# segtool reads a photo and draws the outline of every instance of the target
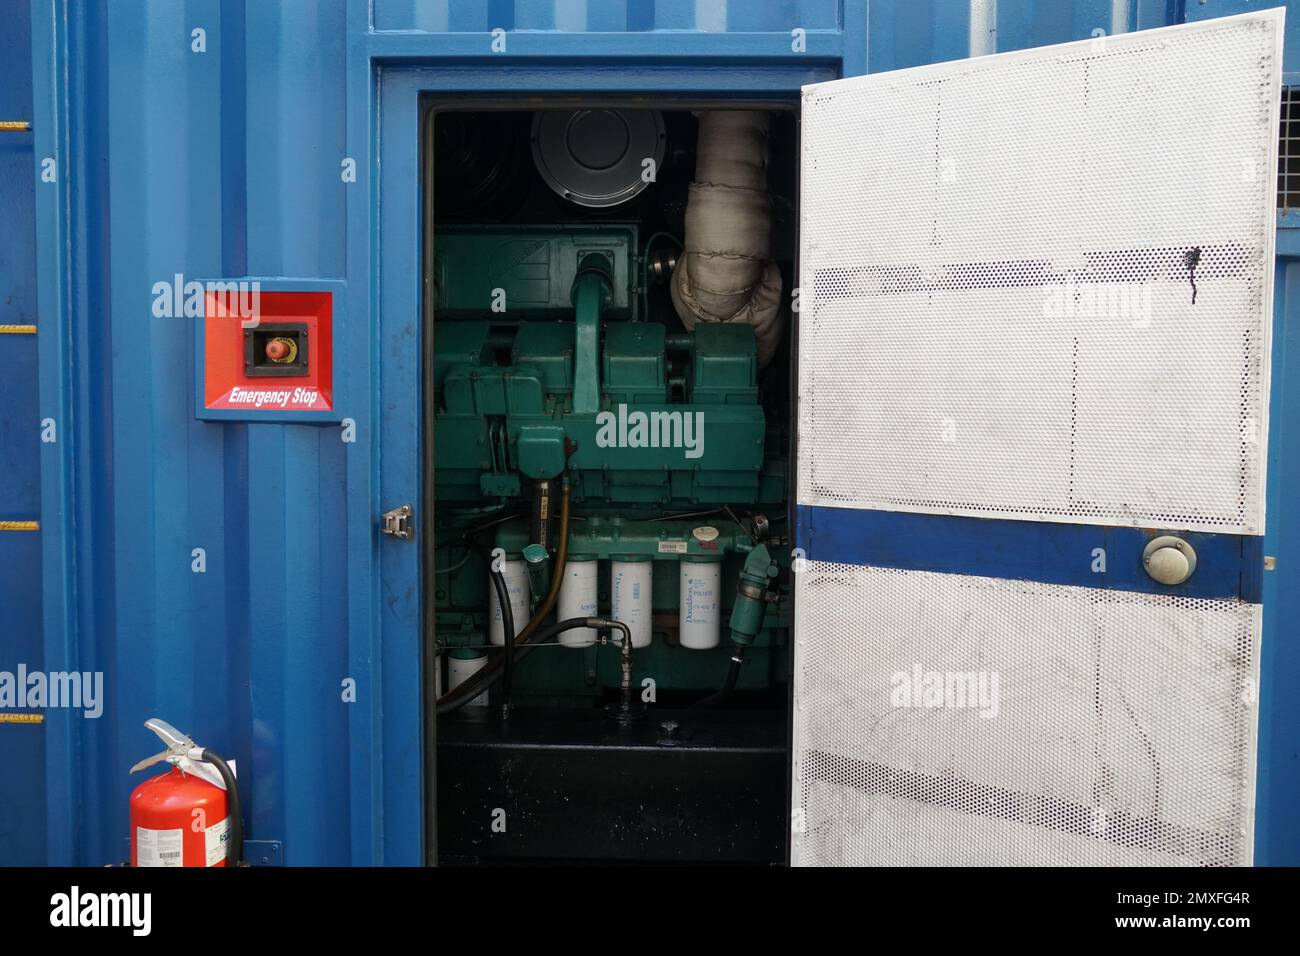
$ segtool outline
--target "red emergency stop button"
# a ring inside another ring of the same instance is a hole
[[[264,349],[266,357],[273,362],[283,364],[292,363],[296,358],[298,349],[297,344],[293,339],[286,337],[274,337],[267,341]]]

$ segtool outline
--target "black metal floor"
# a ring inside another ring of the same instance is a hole
[[[438,848],[440,863],[512,862],[783,863],[787,813],[787,734],[784,713],[768,711],[658,711],[628,732],[598,712],[518,710],[507,722],[466,711],[438,723]]]

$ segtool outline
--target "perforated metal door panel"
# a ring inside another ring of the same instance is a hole
[[[1137,583],[1043,583],[996,570],[879,566],[851,555],[819,560],[816,529],[836,522],[836,508],[936,516],[925,521],[1041,523],[1045,556],[1069,523],[1257,541],[1263,527],[1282,14],[1281,10],[809,86],[804,89],[800,264],[798,508],[824,514],[799,526],[810,561],[796,562],[792,862],[802,864],[1246,865],[1252,860],[1260,606],[1245,591],[1207,597]],[[863,554],[918,552],[863,546]]]
[[[1270,12],[808,86],[803,95],[799,497],[805,503],[1124,525],[1174,524],[1189,529],[1258,533],[1262,527],[1269,323],[1264,304],[1271,294],[1282,16]]]
[[[969,576],[837,565],[813,561],[796,577],[800,640],[792,859],[800,864],[1236,865],[1251,860],[1259,607],[1245,602],[1179,598]],[[940,695],[938,674],[953,686],[961,679],[967,693]]]

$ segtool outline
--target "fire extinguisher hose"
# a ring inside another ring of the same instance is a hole
[[[238,867],[243,861],[243,834],[241,806],[237,782],[234,774],[225,760],[218,754],[204,747],[201,753],[200,759],[216,768],[222,779],[227,793],[228,813],[230,821],[229,842],[227,848],[226,867]]]

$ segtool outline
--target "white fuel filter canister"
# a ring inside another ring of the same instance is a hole
[[[598,562],[593,555],[570,555],[567,560],[558,600],[558,621],[581,617],[594,617],[598,615]],[[560,644],[569,647],[590,647],[597,641],[597,632],[591,628],[576,628],[561,632],[558,639]]]
[[[631,633],[633,649],[647,648],[652,642],[652,603],[653,561],[646,556],[618,558],[611,561],[611,618],[626,624]],[[616,643],[621,643],[621,632],[613,631],[610,638]]]
[[[488,661],[487,652],[481,649],[469,648],[456,648],[448,653],[448,679],[449,691],[453,690],[470,677],[485,667]],[[488,691],[484,690],[469,702],[466,706],[487,706],[489,702]]]
[[[718,646],[720,638],[721,595],[721,563],[717,560],[702,561],[685,556],[680,563],[679,639],[681,646],[692,649],[706,649]]]

